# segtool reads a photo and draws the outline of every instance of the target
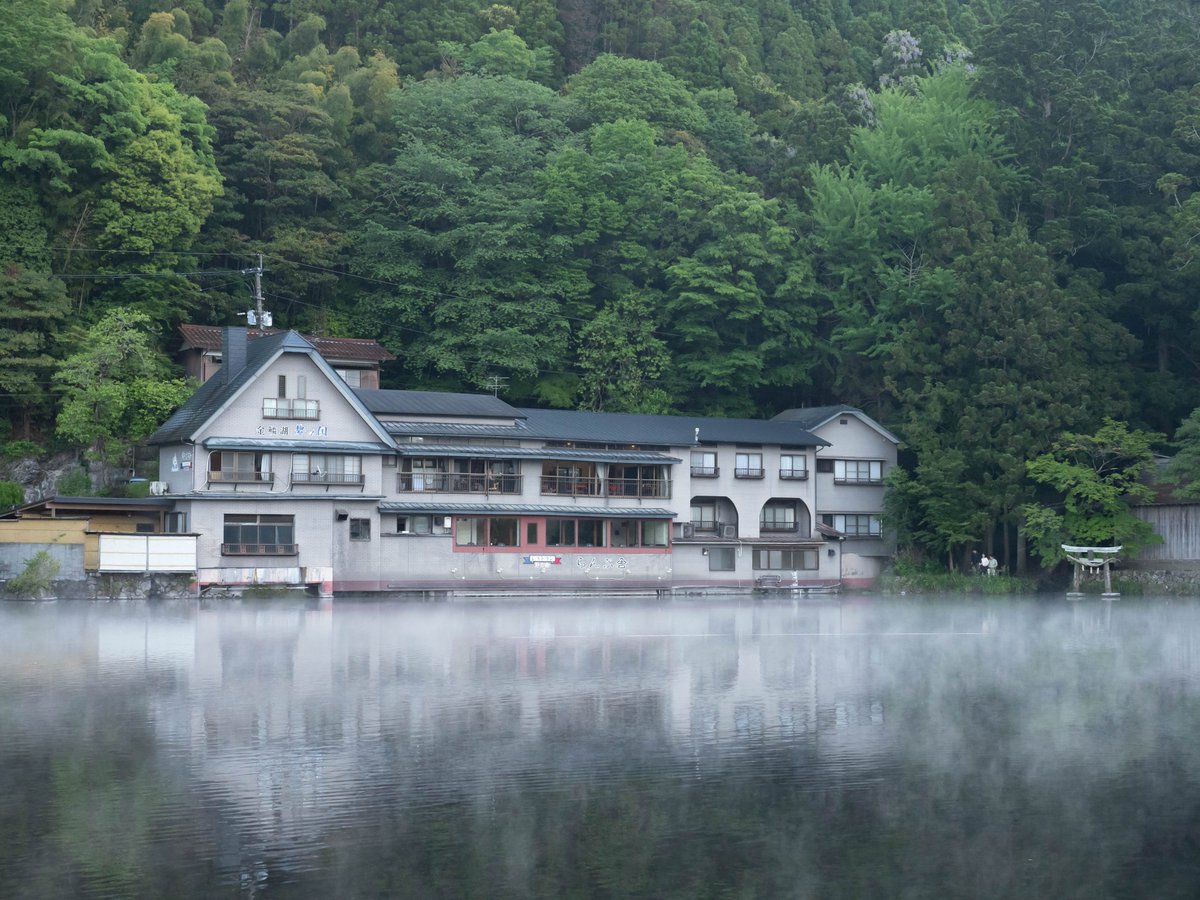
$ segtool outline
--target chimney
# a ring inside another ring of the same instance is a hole
[[[227,384],[247,366],[247,329],[233,326],[227,326],[223,328],[222,343],[222,374]]]

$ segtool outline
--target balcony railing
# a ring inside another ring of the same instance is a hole
[[[523,489],[522,476],[514,474],[490,475],[471,473],[399,473],[397,481],[397,492],[402,493],[436,493],[509,494],[520,494]]]
[[[273,472],[253,470],[209,470],[207,479],[211,482],[240,483],[269,483],[273,481]]]
[[[761,467],[739,467],[735,469],[735,478],[744,479],[762,479],[764,476],[764,469]]]
[[[298,555],[298,545],[294,543],[284,544],[256,544],[222,543],[221,548],[222,555],[233,556],[293,556]]]
[[[785,480],[808,480],[808,473],[807,469],[779,469],[779,478]]]
[[[858,477],[851,476],[847,477],[835,477],[834,483],[840,485],[882,486],[884,482],[882,478]]]
[[[331,472],[311,473],[293,473],[292,478],[293,483],[353,485],[363,485],[365,478],[362,473],[347,473]]]
[[[607,483],[607,494],[613,497],[648,498],[670,498],[670,482],[662,479],[610,478]]]
[[[691,465],[691,476],[699,478],[712,478],[719,477],[720,471],[719,466],[703,466]]]
[[[572,477],[564,476],[543,476],[541,483],[541,494],[546,495],[585,496],[601,496],[601,482],[599,478],[583,476]]]
[[[318,400],[273,398],[263,398],[263,417],[278,419],[282,418],[312,420],[319,419],[319,404]]]

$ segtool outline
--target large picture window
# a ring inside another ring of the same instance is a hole
[[[219,451],[210,452],[208,478],[210,482],[230,482],[234,483],[253,482],[269,482],[273,479],[270,453],[245,451]]]
[[[281,515],[225,514],[224,521],[222,555],[296,555],[298,550],[295,540],[294,515]]]

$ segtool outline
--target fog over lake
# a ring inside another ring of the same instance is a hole
[[[442,603],[5,603],[0,616],[0,897],[801,898],[1194,898],[1200,896],[1200,601],[1161,599],[840,597],[522,600]]]

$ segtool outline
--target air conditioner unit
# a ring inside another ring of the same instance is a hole
[[[683,539],[692,539],[695,535],[695,524],[690,522],[682,524],[681,533]]]
[[[166,494],[169,488],[168,484],[166,482],[158,481],[152,481],[149,488],[151,495],[160,496]]]
[[[736,525],[721,525],[721,537],[724,539],[736,539],[738,535]]]

